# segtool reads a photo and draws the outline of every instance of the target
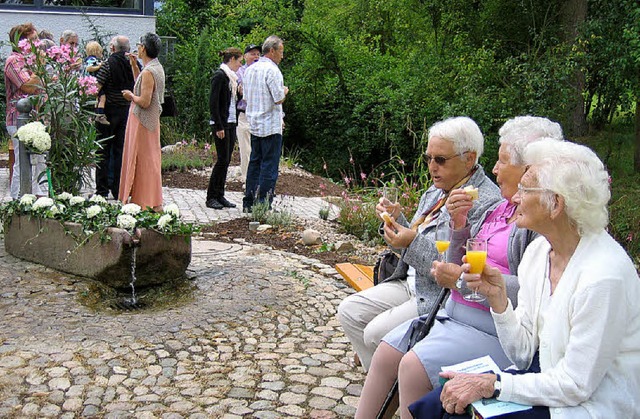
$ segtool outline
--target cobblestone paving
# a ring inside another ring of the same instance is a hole
[[[335,316],[338,303],[352,291],[336,278],[333,268],[297,255],[245,243],[226,244],[194,239],[192,261],[188,272],[193,290],[187,302],[159,309],[130,312],[96,311],[81,304],[79,296],[87,292],[89,281],[17,259],[4,251],[4,242],[0,238],[0,418],[193,418],[340,418],[353,416],[365,374],[349,363],[353,352]],[[204,192],[164,188],[165,201],[178,203],[186,219],[202,223],[242,216],[239,210],[214,211],[204,207]],[[295,198],[295,204],[282,203],[302,217],[317,217],[322,200]],[[0,198],[7,199],[7,169],[0,171]],[[240,203],[240,194],[229,194],[233,202]]]

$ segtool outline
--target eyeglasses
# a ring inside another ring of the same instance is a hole
[[[457,153],[450,156],[444,157],[446,156],[432,156],[428,154],[425,154],[426,164],[428,165],[430,164],[432,160],[438,165],[441,166],[445,165],[447,161],[456,157],[459,157],[463,155],[468,153],[470,151],[466,151],[462,153]]]
[[[526,187],[518,183],[518,191],[521,196],[529,192],[553,192],[549,190],[550,189],[535,187]]]

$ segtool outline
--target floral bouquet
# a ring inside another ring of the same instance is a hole
[[[167,205],[162,213],[146,210],[135,204],[108,203],[103,197],[96,195],[88,199],[65,192],[53,198],[43,197],[37,199],[35,195],[27,194],[23,195],[20,200],[11,201],[0,206],[0,219],[3,225],[11,220],[12,215],[28,215],[33,217],[55,219],[61,223],[72,222],[82,225],[83,237],[76,237],[76,241],[83,241],[97,233],[103,241],[110,240],[106,230],[111,227],[117,227],[127,230],[130,234],[134,234],[137,228],[151,229],[168,236],[179,235],[190,235],[199,230],[195,224],[186,223],[181,220],[179,208],[174,204]]]
[[[46,128],[40,121],[36,121],[27,124],[21,127],[17,131],[17,135],[19,140],[24,143],[28,150],[35,153],[40,154],[47,152],[51,147],[51,136],[47,133]]]
[[[88,167],[94,165],[98,160],[98,151],[100,147],[96,129],[92,122],[93,113],[98,90],[96,78],[84,75],[77,68],[81,63],[81,56],[77,49],[66,45],[52,46],[45,50],[41,49],[40,41],[23,39],[17,45],[24,59],[25,70],[39,78],[39,93],[29,96],[33,106],[32,118],[46,126],[50,139],[48,166],[51,171],[51,179],[54,192],[69,191],[78,193],[82,186],[90,182]],[[38,145],[44,145],[39,140]]]

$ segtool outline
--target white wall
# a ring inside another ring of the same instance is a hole
[[[155,16],[103,13],[87,13],[83,15],[79,13],[11,10],[4,9],[0,11],[0,40],[6,43],[10,40],[8,34],[11,27],[26,22],[32,22],[38,30],[46,29],[54,35],[54,39],[57,44],[61,34],[64,30],[70,29],[77,32],[81,43],[92,40],[93,36],[87,18],[91,20],[96,27],[100,28],[100,33],[109,34],[125,35],[129,37],[133,48],[140,36],[148,32],[155,32]],[[0,55],[6,57],[10,52],[10,48],[3,46]]]

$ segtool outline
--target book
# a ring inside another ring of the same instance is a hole
[[[473,418],[488,419],[497,416],[515,412],[527,410],[532,408],[532,406],[509,402],[500,401],[495,398],[484,398],[474,402],[470,406],[470,413]],[[449,366],[440,367],[442,371],[450,371],[466,373],[474,373],[478,374],[487,373],[492,373],[496,374],[501,372],[500,369],[489,355]]]

